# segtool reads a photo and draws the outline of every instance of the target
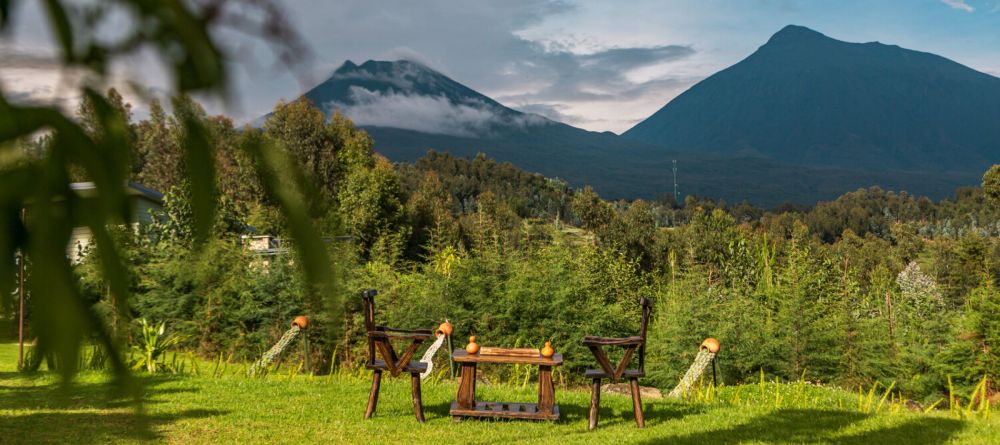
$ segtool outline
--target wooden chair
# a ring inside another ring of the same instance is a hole
[[[425,371],[428,366],[424,363],[410,360],[422,342],[431,337],[433,333],[429,330],[404,330],[391,328],[375,324],[375,310],[374,297],[378,293],[374,290],[367,290],[362,292],[364,307],[365,326],[367,331],[368,357],[366,368],[374,370],[373,381],[367,407],[364,418],[369,419],[376,409],[382,373],[387,370],[393,378],[405,372],[411,375],[412,394],[415,416],[419,422],[424,422],[421,397],[420,374]],[[392,342],[400,340],[410,340],[410,344],[402,354],[397,355]],[[376,352],[381,358],[377,359]]]
[[[591,404],[589,414],[589,429],[593,429],[597,426],[599,411],[601,379],[610,379],[613,383],[617,383],[623,378],[627,378],[630,384],[635,420],[639,428],[644,428],[644,417],[642,409],[638,379],[645,376],[644,367],[645,348],[648,320],[652,309],[652,302],[647,298],[641,298],[642,313],[641,328],[638,336],[619,338],[605,338],[593,336],[585,336],[582,343],[589,348],[594,355],[601,369],[589,369],[585,371],[585,377],[593,380]],[[622,358],[614,368],[604,350],[604,346],[620,346],[624,348],[624,353]],[[638,364],[637,369],[627,369],[636,351],[638,351]]]

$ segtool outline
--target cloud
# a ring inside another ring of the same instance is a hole
[[[388,51],[385,55],[385,59],[390,60],[405,60],[427,66],[432,67],[438,65],[432,61],[427,56],[416,50],[403,46],[398,46]]]
[[[659,76],[647,82],[634,81],[628,77],[628,73],[640,68],[673,62],[692,56],[695,52],[690,46],[668,45],[652,47],[613,48],[588,54],[577,54],[566,51],[545,52],[517,64],[510,71],[510,76],[534,77],[548,82],[544,87],[523,93],[500,96],[505,100],[512,100],[517,102],[558,100],[563,101],[615,101],[643,94],[647,88],[664,82],[671,83],[681,80],[668,76]]]
[[[339,111],[349,117],[358,125],[392,127],[436,134],[443,134],[464,137],[487,137],[502,127],[522,128],[531,125],[543,125],[549,123],[544,118],[530,115],[522,115],[502,110],[479,100],[469,100],[464,103],[455,103],[442,95],[436,96],[373,91],[353,85],[349,91],[351,103],[331,102],[323,105],[329,111]]]
[[[540,84],[525,91],[498,95],[496,99],[519,110],[538,113],[551,119],[586,128],[622,131],[644,118],[678,94],[703,78],[702,74],[691,74],[674,68],[676,63],[685,62],[697,55],[697,51],[689,45],[665,45],[646,47],[618,47],[580,54],[564,50],[572,45],[549,45],[549,50],[532,60],[512,67],[509,75],[536,79]],[[641,75],[632,74],[650,71]]]
[[[520,112],[538,115],[554,121],[565,122],[572,120],[575,116],[571,116],[564,113],[566,106],[558,104],[533,103],[520,106],[516,108]]]
[[[591,54],[580,55],[578,58],[583,66],[600,65],[602,69],[613,70],[628,70],[661,62],[681,59],[691,55],[695,52],[690,46],[672,45],[644,47],[614,48]]]
[[[47,50],[43,48],[32,48],[10,44],[0,41],[0,62],[3,69],[59,70],[62,66],[59,60],[51,50]]]
[[[954,9],[961,10],[970,13],[974,12],[975,8],[968,4],[967,4],[965,0],[941,0],[944,4]]]

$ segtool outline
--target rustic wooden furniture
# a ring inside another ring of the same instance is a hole
[[[555,394],[552,378],[552,368],[563,364],[562,354],[555,354],[550,358],[542,357],[537,349],[516,349],[483,347],[478,354],[469,354],[463,349],[454,349],[453,360],[461,365],[461,373],[456,400],[451,404],[450,413],[456,421],[463,417],[488,417],[542,420],[557,420],[560,416],[558,407],[555,403]],[[482,402],[475,400],[476,371],[478,363],[489,363],[535,365],[539,365],[539,398],[538,403]]]
[[[420,374],[426,370],[427,364],[410,360],[421,343],[432,336],[431,330],[405,330],[386,327],[375,324],[375,310],[374,297],[378,293],[374,290],[367,290],[362,292],[364,307],[365,326],[367,331],[368,357],[366,368],[374,370],[373,381],[367,407],[364,418],[369,419],[376,409],[382,373],[387,370],[393,378],[404,372],[411,374],[412,395],[415,415],[419,422],[424,422],[421,397]],[[402,354],[397,354],[391,341],[400,340],[409,340],[410,344]],[[376,358],[376,352],[383,358]]]
[[[617,384],[622,378],[627,378],[630,384],[635,420],[639,428],[644,428],[644,417],[642,409],[638,379],[645,376],[644,367],[644,361],[647,326],[653,303],[647,298],[641,298],[642,315],[640,332],[638,336],[619,338],[605,338],[593,336],[585,336],[582,343],[589,348],[595,357],[601,369],[589,369],[585,371],[585,377],[593,380],[591,404],[589,414],[589,429],[594,429],[597,425],[599,412],[601,379],[608,379]],[[604,350],[604,346],[621,346],[624,350],[623,355],[617,366],[613,366]],[[638,365],[636,369],[625,369],[630,365],[635,351],[638,351]]]

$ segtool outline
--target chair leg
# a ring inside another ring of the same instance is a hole
[[[418,373],[411,373],[411,377],[412,395],[415,414],[417,421],[422,423],[425,421],[422,409],[420,374]]]
[[[593,381],[591,402],[589,414],[589,429],[592,430],[596,428],[598,422],[600,398],[600,394],[601,380],[595,378]]]
[[[380,383],[382,375],[382,370],[374,370],[373,379],[367,407],[365,414],[364,419],[369,419],[373,414],[376,408],[380,387]]]
[[[632,396],[635,420],[639,428],[644,428],[644,416],[641,403],[640,391],[637,378],[630,378],[630,387]]]

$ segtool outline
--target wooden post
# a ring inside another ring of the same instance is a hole
[[[601,379],[595,378],[593,381],[591,402],[589,414],[589,429],[592,430],[596,428],[598,422],[599,412],[600,397]]]
[[[471,363],[463,362],[462,364],[460,380],[456,400],[457,407],[461,409],[474,409],[475,403],[475,390],[476,368],[476,363]]]
[[[551,375],[552,371],[552,366],[539,365],[539,397],[538,412],[547,414],[551,414],[554,406],[554,389]]]
[[[417,421],[422,423],[425,421],[422,409],[420,374],[418,373],[411,373],[411,383],[412,397],[414,406],[414,410]]]
[[[382,374],[382,370],[376,369],[373,375],[373,381],[367,407],[364,418],[369,419],[373,414],[376,408],[380,387],[380,382]]]
[[[312,373],[309,342],[307,333],[303,331],[301,334],[303,336],[304,360],[304,364],[306,372]]]
[[[637,378],[630,378],[630,384],[633,402],[635,419],[638,427],[643,429],[644,425],[644,415],[642,409],[640,391]]]
[[[713,385],[716,389],[718,388],[716,370],[716,358],[714,357],[712,358],[713,376]]]
[[[446,338],[447,344],[448,356],[450,377],[453,381],[455,377],[455,368],[453,359],[452,354],[453,349],[452,345],[451,336],[447,334]]]

